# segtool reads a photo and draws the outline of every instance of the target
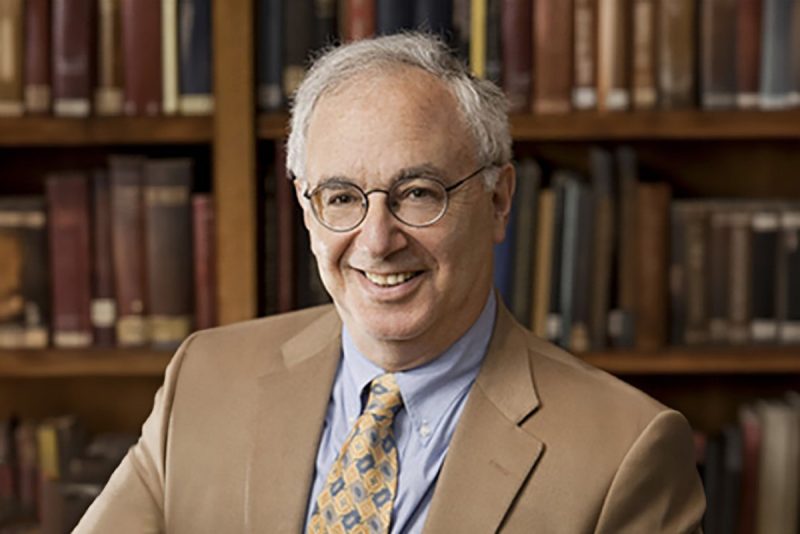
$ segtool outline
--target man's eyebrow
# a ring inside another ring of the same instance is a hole
[[[424,176],[438,178],[443,178],[446,174],[444,170],[431,163],[425,163],[401,169],[393,174],[389,184],[389,186],[399,180]],[[361,181],[342,174],[332,174],[321,178],[314,187],[318,187],[324,185],[332,183],[351,183],[363,186]]]

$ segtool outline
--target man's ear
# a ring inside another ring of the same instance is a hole
[[[296,199],[303,214],[304,226],[309,229],[310,218],[311,214],[309,213],[310,207],[307,200],[304,196],[306,185],[302,180],[296,179],[292,182],[294,188]]]
[[[515,167],[510,162],[501,167],[496,185],[492,194],[493,210],[494,238],[495,243],[499,243],[503,241],[505,237],[507,224],[509,220],[516,183],[516,178]]]

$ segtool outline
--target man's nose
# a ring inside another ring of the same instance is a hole
[[[402,248],[406,245],[406,238],[400,227],[401,223],[396,219],[389,209],[388,196],[384,191],[371,191],[369,198],[368,209],[364,220],[360,226],[356,240],[358,246],[365,249],[374,257],[385,257]]]

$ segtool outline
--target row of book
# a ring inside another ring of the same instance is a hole
[[[747,108],[781,109],[800,105],[800,3],[782,0],[604,0],[337,0],[260,0],[258,4],[257,46],[258,66],[258,103],[263,111],[281,109],[301,80],[310,52],[335,40],[346,41],[418,28],[439,33],[460,53],[476,75],[492,79],[505,89],[514,112],[559,113],[577,110],[673,109],[697,106],[708,109]]]
[[[67,117],[130,115],[204,115],[213,112],[211,61],[211,0],[1,0],[0,5],[0,41],[4,49],[0,57],[0,116],[16,116],[24,114],[50,114]]]
[[[148,159],[138,156],[111,156],[107,169],[53,173],[46,178],[45,196],[0,197],[0,248],[3,259],[0,279],[0,348],[40,348],[51,345],[67,348],[105,346],[174,348],[194,329],[211,327],[216,321],[214,218],[213,201],[208,194],[192,194],[192,161],[186,158]]]
[[[0,420],[0,532],[16,534],[34,532],[41,534],[66,534],[72,531],[90,504],[100,492],[113,471],[136,440],[135,436],[122,433],[107,433],[90,437],[76,416],[67,415],[47,418],[40,421],[11,419]]]
[[[640,180],[636,151],[624,145],[613,151],[598,147],[590,149],[589,176],[563,168],[546,171],[534,160],[526,159],[517,164],[517,188],[506,238],[495,250],[495,284],[517,319],[541,336],[575,352],[631,347],[647,351],[673,345],[765,343],[797,343],[800,313],[800,205],[779,201],[674,200],[668,183]]]
[[[791,392],[781,399],[760,400],[740,407],[738,421],[725,427],[722,431],[712,436],[696,435],[698,461],[707,497],[707,508],[703,526],[705,534],[796,534],[800,529],[800,393]]]

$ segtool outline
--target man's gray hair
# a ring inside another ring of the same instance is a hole
[[[326,50],[315,61],[295,94],[291,109],[290,132],[287,149],[287,168],[295,176],[304,178],[306,136],[314,108],[320,98],[357,76],[369,71],[388,72],[403,66],[417,67],[442,80],[455,97],[466,124],[473,135],[478,153],[476,158],[484,165],[503,165],[511,160],[511,138],[508,119],[508,103],[504,94],[494,83],[472,76],[466,67],[437,36],[415,32],[410,32],[357,41]],[[493,186],[497,176],[497,172],[486,172],[484,176],[488,186]]]

